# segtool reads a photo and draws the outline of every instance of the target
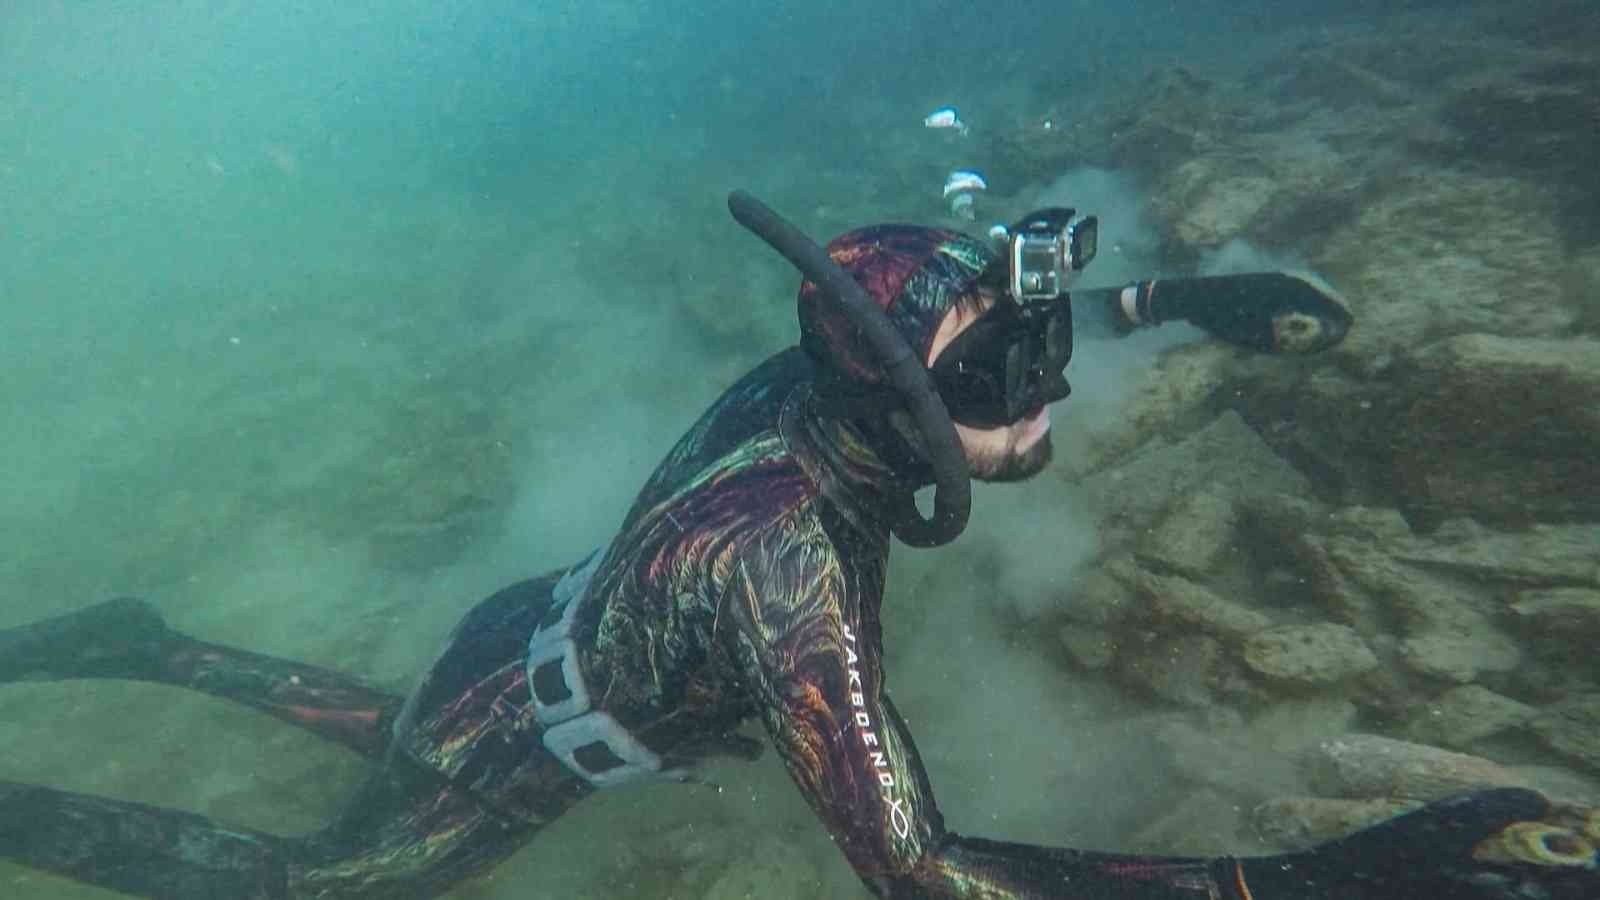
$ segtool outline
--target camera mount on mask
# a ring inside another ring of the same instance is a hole
[[[1007,282],[1010,294],[1019,303],[1054,300],[1067,293],[1069,281],[1073,274],[1085,268],[1096,256],[1098,240],[1098,218],[1094,216],[1079,217],[1075,209],[1066,207],[1049,207],[1034,211],[1010,227],[995,225],[989,231],[989,237],[1008,264]]]
[[[841,308],[878,355],[890,385],[900,394],[916,425],[934,473],[936,486],[933,517],[924,517],[908,496],[893,528],[894,534],[911,547],[934,547],[953,541],[965,528],[971,509],[970,473],[953,423],[927,369],[885,314],[860,285],[809,238],[748,192],[736,190],[729,194],[728,205],[734,218],[791,262]]]

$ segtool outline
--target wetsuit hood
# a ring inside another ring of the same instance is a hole
[[[749,193],[734,190],[729,197],[730,213],[796,266],[814,286],[812,299],[830,300],[851,327],[841,330],[839,320],[825,313],[815,315],[803,286],[801,302],[803,344],[811,344],[813,358],[823,362],[820,385],[860,385],[839,368],[846,365],[865,377],[878,379],[864,391],[852,386],[843,393],[878,396],[838,400],[829,416],[851,417],[850,407],[862,398],[882,411],[893,410],[882,402],[888,397],[905,413],[936,487],[933,516],[923,516],[908,490],[894,498],[894,533],[910,546],[936,546],[951,541],[963,531],[970,511],[970,477],[958,434],[925,366],[926,350],[953,295],[941,290],[934,302],[924,304],[926,313],[911,315],[911,337],[890,316],[902,295],[916,295],[908,287],[927,265],[891,266],[875,298],[854,274]],[[837,242],[839,252],[871,281],[872,260],[897,238],[915,255],[928,256],[929,236],[921,229],[901,227]],[[830,334],[839,340],[842,353],[858,347],[867,349],[873,362],[836,358],[829,345]],[[984,250],[961,235],[950,235],[950,241],[934,241]],[[967,285],[984,269],[982,265],[967,265],[972,278],[961,276],[959,282]],[[877,424],[892,429],[899,426],[892,416],[880,417]]]
[[[842,304],[808,278],[797,296],[802,348],[818,367],[816,382],[807,404],[807,443],[818,458],[828,460],[828,475],[818,479],[835,503],[865,519],[881,506],[891,522],[909,520],[917,510],[910,499],[914,489],[938,480],[926,443],[905,414],[904,396],[891,387],[891,378],[878,353]],[[891,224],[853,230],[837,237],[825,248],[829,258],[864,290],[866,301],[877,305],[919,366],[926,367],[928,352],[947,313],[965,299],[975,300],[979,279],[999,257],[987,244],[955,231]],[[785,433],[798,438],[798,428]]]
[[[842,234],[827,245],[827,254],[867,291],[923,364],[945,314],[962,298],[975,293],[979,277],[998,259],[990,245],[961,233],[942,229],[890,224],[863,228]],[[798,309],[802,348],[828,373],[867,386],[882,385],[887,377],[876,355],[838,303],[830,302],[819,287],[806,279],[799,292]]]

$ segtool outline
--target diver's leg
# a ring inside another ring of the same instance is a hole
[[[135,896],[176,900],[209,900],[222,897],[256,900],[287,898],[291,842],[243,829],[218,827],[200,815],[0,780],[0,858]]]
[[[539,830],[595,790],[542,750],[535,734],[509,732],[496,739],[485,726],[515,712],[502,705],[527,703],[521,672],[529,635],[548,608],[559,572],[513,584],[480,602],[462,619],[412,696],[407,715],[396,728],[396,751],[349,804],[334,824],[308,841],[310,862],[291,873],[291,895],[346,900],[395,900],[433,897],[459,882],[480,875],[520,848]]]
[[[254,900],[425,900],[486,871],[519,849],[540,829],[593,790],[549,759],[556,776],[545,781],[522,772],[511,796],[516,813],[487,805],[476,793],[413,761],[407,753],[392,753],[331,827],[305,838],[285,838],[218,824],[196,814],[0,781],[0,857],[135,896],[188,900],[224,897]],[[114,677],[178,684],[244,702],[358,746],[325,713],[363,708],[357,703],[329,704],[329,693],[375,699],[375,715],[360,718],[386,739],[399,702],[339,675],[187,638],[169,629],[149,605],[125,599],[0,634],[0,679]],[[432,715],[435,702],[477,696],[477,687],[504,675],[524,649],[534,620],[546,608],[554,575],[510,586],[474,608],[458,629],[417,696],[420,720],[436,728],[454,727],[451,715]],[[300,713],[282,699],[302,688],[318,705]]]
[[[132,598],[118,598],[38,622],[0,630],[0,682],[23,680],[54,680],[76,678],[145,678],[158,669],[160,659],[175,636],[151,604]]]
[[[169,900],[426,900],[486,871],[522,847],[546,822],[511,821],[492,812],[468,793],[425,771],[403,764],[376,773],[331,827],[306,838],[285,838],[221,824],[193,813],[0,780],[0,858],[128,895]],[[557,808],[545,807],[553,817],[589,792],[586,788],[570,791]]]
[[[344,814],[333,825],[308,840],[303,862],[292,867],[289,897],[314,897],[329,900],[420,900],[435,897],[469,879],[483,875],[524,846],[542,827],[592,791],[587,786],[569,789],[557,802],[540,804],[545,818],[526,820],[509,818],[479,802],[472,794],[415,767],[398,765],[376,774],[349,803]]]
[[[137,599],[119,598],[54,618],[0,631],[0,681],[111,678],[147,681],[193,689],[249,706],[376,758],[386,749],[390,727],[403,699],[330,670],[197,640],[170,629],[152,605]]]

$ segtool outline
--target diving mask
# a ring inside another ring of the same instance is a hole
[[[940,352],[930,371],[953,420],[970,427],[991,428],[1009,425],[1069,395],[1071,389],[1063,373],[1073,354],[1072,308],[1067,288],[1069,279],[1095,257],[1097,239],[1097,218],[1077,217],[1073,209],[1053,208],[1035,212],[1009,229],[997,225],[990,233],[997,244],[1004,243],[1005,294]],[[998,282],[999,273],[984,281]]]

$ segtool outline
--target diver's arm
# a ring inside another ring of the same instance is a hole
[[[773,740],[796,783],[860,876],[875,893],[887,897],[1080,897],[1188,900],[1241,897],[1215,878],[1212,871],[1232,872],[1231,863],[1102,855],[964,838],[945,830],[930,785],[907,728],[883,692],[876,594],[881,584],[853,585],[819,527],[803,521],[743,553],[720,612]]]
[[[1561,900],[1600,897],[1600,811],[1554,808],[1531,790],[1499,789],[1447,800],[1307,852],[1270,857],[1200,859],[1122,855],[967,838],[946,830],[910,734],[883,691],[875,585],[852,584],[822,534],[803,525],[767,539],[768,545],[742,555],[722,608],[731,642],[775,744],[793,779],[865,883],[879,896],[930,898],[1077,898],[1089,900],[1348,900],[1411,897],[1441,900],[1505,900],[1526,895]]]
[[[1151,327],[1172,321],[1186,321],[1227,342],[1263,353],[1316,353],[1338,344],[1352,326],[1352,318],[1343,301],[1305,278],[1278,272],[1240,274],[1140,281],[1124,287],[1073,292],[1074,321],[1086,335],[1125,335],[1136,329]]]

